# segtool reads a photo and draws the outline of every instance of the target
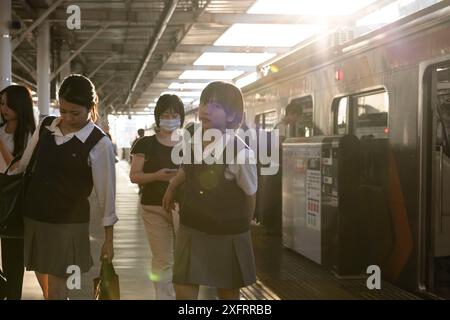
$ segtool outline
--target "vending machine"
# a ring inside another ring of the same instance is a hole
[[[357,189],[359,181],[358,156],[359,141],[353,134],[344,136],[336,136],[286,139],[282,147],[282,190],[283,195],[282,210],[283,245],[297,252],[317,263],[331,269],[336,268],[340,270],[347,268],[347,261],[351,261],[351,266],[359,265],[354,248],[358,246],[358,214],[360,206],[357,195]]]

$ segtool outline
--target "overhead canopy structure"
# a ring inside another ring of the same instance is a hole
[[[328,40],[340,44],[381,26],[436,3],[440,0],[247,0],[59,0],[11,0],[13,19],[21,23],[21,28],[12,32],[13,75],[16,81],[32,86],[36,84],[36,54],[35,33],[43,21],[49,21],[51,28],[51,78],[56,85],[68,71],[81,73],[92,78],[98,89],[103,107],[109,110],[151,113],[156,100],[161,93],[178,93],[189,109],[198,103],[199,93],[209,81],[217,79],[232,81],[242,87],[260,77],[264,65],[288,53],[313,37],[329,33]],[[81,20],[80,29],[69,29],[66,22],[72,13],[66,9],[72,5],[79,6]]]

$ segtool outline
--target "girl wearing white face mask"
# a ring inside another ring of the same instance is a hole
[[[145,225],[152,254],[151,279],[155,287],[157,300],[171,300],[175,298],[172,282],[173,255],[175,235],[179,220],[177,212],[168,212],[162,208],[162,199],[170,179],[175,176],[177,169],[171,158],[171,152],[177,141],[172,141],[171,137],[173,132],[181,127],[184,121],[184,106],[179,96],[166,94],[158,99],[154,112],[157,134],[139,139],[131,150],[132,160],[130,175],[131,182],[143,185],[141,197],[142,217]]]

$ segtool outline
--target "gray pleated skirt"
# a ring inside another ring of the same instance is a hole
[[[82,273],[89,271],[93,264],[93,262],[90,251],[89,223],[77,224],[58,224],[46,223],[31,219],[25,217],[24,222],[24,262],[26,269],[63,278],[68,277],[72,273],[67,273],[68,266],[78,266]]]
[[[231,235],[217,235],[207,234],[180,224],[176,238],[173,283],[178,284],[195,284],[227,289],[234,289],[244,287],[252,284],[256,282],[255,264],[250,231],[239,234]]]

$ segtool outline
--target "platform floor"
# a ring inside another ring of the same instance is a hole
[[[282,246],[281,237],[265,234],[259,226],[255,225],[252,229],[258,280],[256,284],[241,290],[241,299],[257,300],[270,299],[289,299],[293,300],[304,299],[419,299],[414,295],[383,281],[381,290],[367,290],[365,279],[349,280],[340,280],[313,262]],[[145,234],[139,211],[139,200],[136,185],[130,183],[128,177],[129,167],[126,162],[118,162],[117,167],[117,211],[120,221],[116,224],[114,238],[115,251],[114,264],[116,271],[120,278],[121,299],[128,299],[151,300],[156,296],[151,282],[149,278],[151,254]],[[70,299],[92,299],[93,293],[93,280],[99,273],[99,256],[103,238],[103,229],[100,224],[100,217],[96,208],[95,199],[91,199],[92,207],[91,230],[91,250],[95,265],[90,271],[82,276],[81,290],[72,290],[69,295]],[[23,294],[23,299],[42,299],[39,286],[32,272],[26,272],[24,281]],[[214,299],[214,290],[211,288],[202,288],[200,299]]]
[[[252,233],[257,271],[257,277],[262,286],[262,291],[270,290],[278,298],[284,300],[319,300],[323,299],[330,300],[403,300],[420,299],[415,295],[407,292],[385,281],[381,281],[381,290],[368,290],[366,283],[367,277],[356,279],[339,279],[330,272],[314,262],[291,250],[283,247],[281,236],[272,236],[265,234],[261,228],[253,227]],[[243,289],[244,294],[249,289]]]

